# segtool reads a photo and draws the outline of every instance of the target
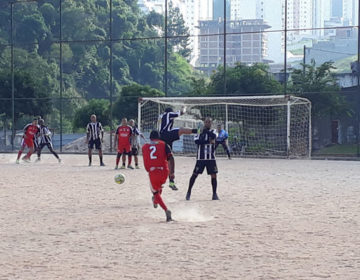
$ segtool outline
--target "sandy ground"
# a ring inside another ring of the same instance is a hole
[[[60,166],[52,155],[43,155],[43,162],[15,165],[15,154],[0,154],[0,279],[208,279],[360,279],[360,183],[359,162],[288,160],[235,159],[231,161],[219,158],[219,201],[211,201],[210,176],[202,175],[195,184],[191,201],[184,201],[188,180],[195,162],[192,158],[176,158],[179,191],[175,192],[166,187],[163,196],[177,222],[166,223],[163,211],[152,207],[147,176],[144,169],[122,171],[126,176],[126,183],[122,185],[115,184],[113,178],[119,171],[113,170],[115,157],[105,156],[106,167],[99,167],[97,157],[93,158],[96,165],[88,168],[86,155],[63,155],[63,162]]]

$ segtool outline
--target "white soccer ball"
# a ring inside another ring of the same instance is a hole
[[[125,181],[125,175],[124,175],[120,173],[121,174],[117,174],[114,178],[115,182],[119,184],[123,184]]]

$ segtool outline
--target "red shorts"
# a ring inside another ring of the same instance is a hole
[[[161,190],[163,184],[165,184],[169,175],[168,171],[164,170],[157,170],[149,172],[149,176],[151,185],[151,191],[154,192]]]
[[[129,144],[125,145],[121,145],[119,142],[118,146],[118,150],[117,148],[118,153],[122,153],[121,154],[123,153],[130,154],[131,150],[131,145]]]
[[[28,148],[34,148],[34,142],[32,138],[23,138],[22,141],[21,145],[24,149],[27,145]]]

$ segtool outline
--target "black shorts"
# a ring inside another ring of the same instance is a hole
[[[208,176],[209,175],[218,173],[217,165],[216,164],[216,160],[197,160],[193,173],[198,174],[202,174],[206,166],[207,172]]]
[[[90,139],[88,144],[88,148],[91,149],[93,149],[95,144],[95,147],[97,150],[101,150],[102,146],[100,138],[96,139]]]
[[[136,147],[132,147],[131,152],[131,153],[133,156],[137,156],[138,154],[138,148]]]
[[[50,142],[48,143],[41,143],[38,145],[38,149],[41,150],[46,146],[47,146],[49,150],[53,149],[52,143]]]
[[[172,148],[172,143],[175,141],[180,139],[179,134],[179,128],[175,128],[177,129],[173,129],[170,131],[164,131],[160,133],[160,139],[162,140]]]

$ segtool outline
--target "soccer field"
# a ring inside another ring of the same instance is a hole
[[[187,187],[195,162],[193,158],[176,157],[176,180],[180,191],[172,191],[166,186],[163,193],[163,199],[171,211],[176,222],[166,223],[163,211],[152,207],[148,178],[144,169],[119,171],[126,175],[125,185],[114,184],[114,175],[120,172],[113,170],[116,156],[104,156],[106,167],[99,167],[97,155],[93,158],[94,166],[88,168],[86,155],[62,155],[63,163],[59,165],[53,155],[43,155],[41,163],[15,164],[16,154],[0,154],[0,235],[0,279],[178,279],[359,279],[360,271],[360,175],[359,162],[294,160],[239,159],[230,160],[219,159],[218,193],[221,201],[211,201],[211,190],[210,177],[204,174],[198,178],[193,189],[191,201],[184,201]]]

